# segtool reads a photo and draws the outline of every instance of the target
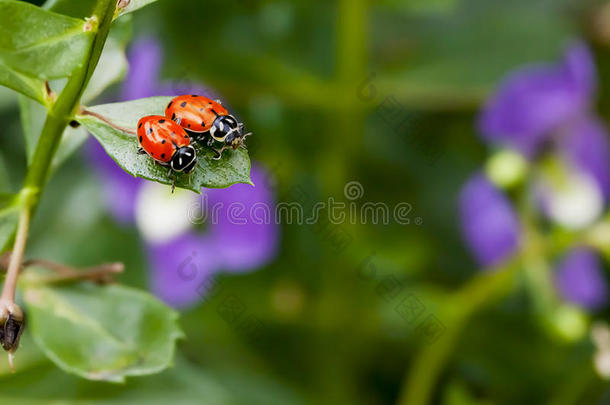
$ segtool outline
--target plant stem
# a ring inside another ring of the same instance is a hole
[[[7,274],[1,297],[2,305],[1,309],[12,313],[12,308],[16,307],[14,301],[16,285],[24,254],[30,221],[37,206],[48,177],[50,167],[65,128],[71,120],[78,106],[83,92],[98,62],[110,28],[116,5],[116,0],[98,0],[94,13],[94,18],[98,21],[97,30],[94,35],[92,44],[85,62],[82,67],[73,72],[64,89],[49,110],[30,165],[28,168],[24,185],[20,193],[21,207],[18,228]]]
[[[500,298],[512,289],[511,281],[521,261],[521,257],[516,257],[498,268],[485,270],[468,282],[465,286],[450,297],[446,307],[452,312],[447,312],[442,319],[445,323],[446,333],[435,343],[423,348],[414,360],[410,371],[406,377],[398,405],[410,405],[414,404],[423,405],[431,402],[431,395],[437,380],[443,368],[468,321],[474,313],[492,300]]]
[[[110,28],[116,5],[116,0],[98,0],[94,14],[99,22],[87,60],[84,66],[74,72],[67,84],[49,111],[29,168],[26,176],[25,187],[31,189],[35,194],[30,202],[33,211],[39,201],[40,195],[46,183],[50,166],[62,136],[63,132],[77,110],[80,99],[98,62]]]
[[[14,246],[10,259],[0,301],[9,303],[14,302],[16,285],[20,270],[26,243],[28,233],[30,218],[30,212],[27,207],[23,207],[20,212],[19,223]]]

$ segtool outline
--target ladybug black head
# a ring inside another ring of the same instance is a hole
[[[192,145],[189,145],[178,148],[175,152],[170,163],[172,170],[179,172],[190,173],[194,168],[197,160],[196,151]]]
[[[210,129],[210,133],[213,138],[228,145],[233,144],[237,140],[239,140],[242,136],[242,130],[243,126],[231,115],[218,116]]]

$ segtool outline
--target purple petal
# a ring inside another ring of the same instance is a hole
[[[572,79],[572,83],[577,93],[579,93],[584,100],[591,99],[596,87],[597,75],[593,58],[590,50],[586,44],[582,42],[576,42],[568,48],[564,58],[564,67]]]
[[[275,207],[272,190],[267,172],[260,167],[253,165],[251,172],[252,179],[256,186],[237,184],[225,189],[212,189],[207,191],[209,207],[218,206],[217,222],[210,228],[210,236],[215,241],[217,254],[221,257],[223,269],[234,271],[246,271],[260,267],[272,259],[275,255],[278,247],[279,233],[279,226],[275,223],[274,216]],[[238,206],[244,211],[232,216],[237,217],[238,221],[232,220],[230,214],[231,206]],[[256,218],[262,218],[263,209],[269,213],[269,219],[260,221]],[[239,223],[242,218],[246,223]],[[252,216],[253,210],[257,211]]]
[[[560,147],[571,163],[591,176],[596,182],[606,199],[610,198],[610,145],[608,133],[600,121],[594,118],[588,117],[576,121],[566,128],[566,132],[559,142]]]
[[[606,281],[603,275],[599,258],[593,251],[583,248],[577,248],[568,253],[567,255],[558,266],[555,280],[557,288],[560,294],[564,299],[582,307],[589,309],[597,309],[603,306],[607,302],[608,292]]]
[[[508,76],[499,89],[488,101],[479,119],[479,129],[485,139],[493,143],[504,144],[531,156],[550,134],[562,124],[581,114],[588,105],[594,83],[594,74],[590,54],[584,45],[578,44],[568,49],[564,63],[557,65],[535,65],[520,69]]]
[[[465,185],[460,196],[460,211],[462,232],[469,247],[478,262],[484,266],[492,266],[498,264],[511,255],[518,246],[520,235],[519,221],[508,199],[482,174],[474,175]]]
[[[139,38],[133,44],[128,54],[129,66],[129,71],[122,90],[122,100],[129,100],[136,99],[158,95],[156,92],[157,82],[162,62],[162,51],[158,42],[153,38]]]
[[[127,173],[108,155],[100,144],[93,140],[87,143],[87,154],[94,170],[101,180],[102,187],[104,191],[104,196],[107,206],[116,220],[124,224],[133,222],[134,218],[134,208],[137,191],[141,184],[141,180],[133,177]]]
[[[170,242],[162,245],[149,245],[149,258],[151,266],[151,289],[162,300],[173,307],[182,308],[190,306],[198,302],[211,290],[213,282],[212,275],[218,268],[217,254],[214,250],[214,245],[207,236],[203,236],[192,233],[188,233]]]

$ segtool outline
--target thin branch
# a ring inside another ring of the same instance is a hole
[[[111,263],[106,263],[95,266],[83,268],[79,268],[44,259],[29,259],[22,262],[21,269],[34,266],[45,268],[53,271],[57,274],[47,277],[39,277],[36,281],[42,283],[49,283],[70,281],[83,280],[87,280],[105,283],[112,282],[112,275],[124,272],[124,264],[119,262]],[[12,256],[10,251],[0,256],[0,270],[8,267]]]
[[[36,281],[44,284],[55,283],[69,282],[81,280],[87,280],[104,284],[113,282],[112,275],[124,272],[124,267],[123,263],[112,263],[104,264],[83,269],[79,269],[43,260],[39,261],[31,261],[31,265],[39,265],[50,269],[56,271],[56,274],[46,277],[42,277]]]
[[[104,116],[89,110],[82,108],[80,112],[80,113],[94,117],[104,122],[114,128],[118,130],[129,134],[136,135],[137,131],[134,129],[121,126],[117,125]]]
[[[27,206],[22,208],[19,219],[19,224],[15,240],[15,242],[10,259],[3,289],[0,298],[0,302],[3,302],[9,305],[14,303],[17,281],[23,258],[28,233],[30,218],[30,210]]]

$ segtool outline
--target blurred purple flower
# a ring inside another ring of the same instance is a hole
[[[102,180],[101,184],[106,205],[116,220],[123,224],[129,224],[133,222],[134,218],[134,208],[136,193],[140,185],[143,180],[134,177],[124,172],[122,168],[109,156],[98,142],[91,140],[86,146],[89,159],[97,176]]]
[[[511,147],[531,157],[552,132],[564,124],[586,112],[590,102],[595,80],[595,72],[589,51],[584,44],[578,43],[569,48],[562,63],[555,65],[536,65],[523,68],[511,73],[494,95],[489,99],[479,119],[479,129],[486,140],[495,143],[500,143]]]
[[[460,213],[462,224],[462,232],[469,247],[480,264],[484,266],[492,266],[498,264],[512,254],[518,246],[520,235],[520,227],[518,218],[507,198],[482,174],[477,174],[468,181],[463,188],[460,197]]]
[[[479,129],[484,139],[490,142],[503,144],[521,152],[531,158],[539,151],[543,144],[552,143],[576,168],[593,177],[606,198],[610,197],[610,147],[606,130],[588,111],[594,95],[596,80],[596,73],[592,56],[587,46],[578,41],[568,48],[562,62],[555,65],[539,65],[523,68],[511,74],[489,100],[483,110],[479,120]]]
[[[247,216],[254,204],[264,205],[270,209],[274,206],[273,192],[267,173],[259,165],[253,164],[251,174],[256,187],[240,184],[224,189],[202,190],[207,196],[209,206],[222,207],[218,211],[217,220],[210,223],[205,231],[199,232],[191,226],[168,240],[157,241],[149,240],[147,244],[148,257],[151,264],[150,282],[152,291],[167,303],[176,307],[186,307],[199,301],[209,289],[208,281],[211,275],[224,270],[236,272],[257,269],[274,258],[279,242],[279,228],[273,220],[258,224]],[[123,87],[122,99],[127,100],[155,96],[183,94],[200,94],[216,98],[215,94],[199,85],[186,82],[176,83],[158,83],[158,76],[162,62],[162,49],[154,38],[143,38],[134,42],[129,53],[130,70]],[[106,195],[112,196],[106,201],[111,212],[121,223],[134,223],[137,202],[147,198],[145,181],[133,177],[123,171],[104,151],[98,143],[91,143],[88,151],[95,170],[101,178]],[[244,209],[242,216],[248,220],[246,224],[232,223],[227,211],[230,205],[238,202]],[[192,204],[196,204],[199,195],[193,194]],[[182,215],[189,215],[187,206]]]
[[[220,270],[239,272],[256,269],[273,259],[277,251],[279,239],[279,233],[273,217],[269,216],[269,221],[254,221],[251,214],[254,205],[260,206],[272,212],[275,206],[268,175],[262,168],[254,165],[251,172],[251,177],[256,186],[237,184],[225,189],[205,189],[206,201],[201,208],[206,211],[203,217],[207,219],[208,227],[202,234],[190,230],[175,238],[160,244],[149,244],[152,269],[152,289],[161,298],[169,304],[176,307],[184,307],[196,303],[210,287],[205,285],[211,275]],[[193,194],[193,206],[195,206],[199,197]],[[232,212],[232,207],[237,207],[240,213]]]
[[[585,248],[575,248],[566,255],[558,266],[555,279],[556,287],[562,297],[566,300],[587,309],[597,309],[606,304],[608,297],[608,290],[599,259],[596,253]]]
[[[561,63],[531,66],[512,72],[485,105],[478,122],[479,129],[484,139],[493,144],[501,144],[520,152],[530,159],[535,157],[545,145],[563,157],[568,171],[567,178],[591,179],[591,195],[610,197],[610,146],[606,130],[590,110],[596,86],[596,74],[592,56],[587,46],[580,42],[570,45]],[[477,175],[465,184],[460,199],[462,227],[467,244],[479,262],[484,265],[495,264],[513,253],[518,244],[519,232],[518,220],[508,200],[483,176]],[[581,248],[572,250],[564,259],[557,270],[556,285],[563,298],[587,308],[597,308],[606,302],[608,293],[598,258],[594,252]],[[543,211],[549,211],[549,198],[555,198],[554,213],[566,220],[586,209],[582,199],[548,191],[553,189],[550,184],[539,184],[534,190],[545,195],[537,195],[537,199],[548,204],[542,204]]]
[[[586,116],[581,119],[573,121],[567,126],[565,135],[559,139],[560,149],[563,153],[574,166],[582,170],[593,178],[606,199],[610,198],[610,145],[608,134],[603,126],[597,118]]]

